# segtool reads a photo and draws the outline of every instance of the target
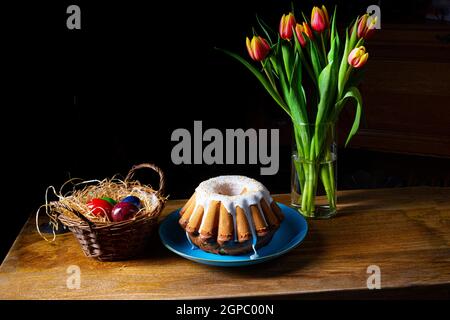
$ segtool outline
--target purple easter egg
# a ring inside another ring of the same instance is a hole
[[[114,206],[111,212],[111,220],[115,222],[119,222],[131,218],[134,214],[138,212],[139,210],[136,206],[129,202],[120,202]]]

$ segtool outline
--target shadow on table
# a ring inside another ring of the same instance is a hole
[[[223,273],[248,279],[249,278],[269,278],[287,274],[295,273],[300,271],[316,260],[314,259],[321,257],[324,252],[322,244],[322,240],[320,232],[316,228],[311,227],[304,241],[296,248],[280,257],[274,259],[263,263],[242,267],[230,267],[226,268],[222,267],[205,266],[206,268],[216,270],[220,269]]]
[[[396,210],[400,208],[403,208],[413,202],[417,204],[422,202],[425,203],[429,202],[430,197],[436,197],[436,189],[434,188],[421,187],[419,193],[417,188],[403,188],[381,189],[357,190],[347,191],[339,195],[337,200],[338,206],[338,215],[333,219],[356,214],[369,213],[373,211],[386,210]],[[439,189],[444,193],[443,196],[449,193],[443,189]]]
[[[144,250],[142,254],[132,260],[156,260],[161,261],[161,263],[168,259],[173,259],[174,253],[167,249],[162,243],[157,232],[155,232],[151,237],[147,246]]]

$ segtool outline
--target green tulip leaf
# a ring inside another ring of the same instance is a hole
[[[340,45],[339,34],[336,27],[336,22],[337,6],[335,6],[332,20],[331,37],[330,37],[333,42],[333,36],[334,38],[335,39],[337,48],[340,48]],[[339,51],[338,49],[337,51]]]
[[[348,51],[349,43],[348,30],[346,30],[345,33],[346,37],[344,50],[339,69],[338,80],[338,88],[339,96],[340,96],[344,89],[345,81],[346,81],[345,77],[347,70],[348,66],[347,57],[348,59],[349,49]]]
[[[224,49],[216,48],[217,49],[232,57],[237,60],[245,66],[260,82],[266,90],[272,97],[282,109],[290,115],[289,109],[288,108],[279,94],[275,90],[270,83],[264,76],[261,72],[254,67],[248,62],[239,55]]]
[[[281,91],[282,89],[283,96],[287,104],[288,110],[291,107],[289,103],[290,90],[289,81],[288,81],[286,72],[284,64],[284,59],[282,50],[277,50],[275,57],[277,62],[278,68],[278,74],[280,83]],[[281,41],[279,41],[279,46],[281,46]]]
[[[339,37],[336,28],[336,5],[333,14],[331,27],[330,46],[330,50],[328,54],[328,61],[330,62],[336,59],[336,57],[339,52]]]
[[[278,73],[279,73],[275,55],[271,55],[269,58],[270,62],[272,66],[272,70],[273,70],[275,76],[278,77]]]
[[[256,19],[259,25],[270,43],[272,45],[273,42],[270,34],[275,35],[276,35],[276,32],[272,29],[261,19],[260,19],[258,15],[256,15]]]
[[[330,121],[334,114],[334,109],[331,107],[334,100],[337,87],[336,84],[337,76],[336,63],[334,59],[323,69],[319,77],[318,83],[320,100],[319,101],[315,124],[316,124],[316,130],[314,138],[315,142],[315,148],[317,157],[320,152],[324,138],[320,131],[320,126]]]
[[[301,13],[301,14],[303,18],[305,21],[306,22],[310,25],[310,21],[306,16],[302,10]]]
[[[282,52],[282,57],[284,65],[285,70],[289,84],[291,83],[291,78],[293,70],[293,59],[291,51],[290,44],[282,44],[282,48],[281,46]]]
[[[290,82],[291,89],[293,86],[295,87],[297,83],[301,83],[302,79],[301,78],[301,65],[299,61],[299,56],[297,52],[295,54],[294,63],[291,71]]]
[[[342,99],[336,104],[338,107],[338,111],[340,112],[346,104],[347,100],[351,98],[355,100],[356,104],[356,111],[354,121],[348,136],[346,140],[345,145],[346,146],[352,138],[357,132],[358,131],[361,117],[362,109],[362,99],[361,95],[359,91],[356,87],[350,87]]]
[[[296,88],[291,88],[289,98],[289,103],[291,112],[291,116],[296,132],[300,135],[300,139],[303,147],[301,154],[308,155],[309,151],[309,140],[310,142],[309,134],[307,126],[301,127],[300,124],[304,124],[308,123],[307,113],[306,108],[306,100],[305,93],[302,86],[300,84],[301,90],[299,90]]]
[[[318,79],[322,69],[321,68],[320,58],[317,47],[314,41],[310,41],[310,49],[311,61],[313,69],[315,76],[316,79]]]
[[[347,59],[349,53],[356,47],[357,40],[357,33],[359,17],[357,17],[353,26],[351,35],[350,36],[349,46],[348,46],[345,58]]]
[[[338,87],[339,97],[344,91],[346,86],[347,78],[346,80],[347,71],[349,67],[347,60],[350,53],[356,46],[358,41],[357,37],[357,33],[358,23],[359,18],[358,16],[353,24],[351,35],[349,39],[348,29],[346,32],[346,42],[341,62],[339,70],[339,74]]]

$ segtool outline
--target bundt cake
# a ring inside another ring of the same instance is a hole
[[[272,199],[269,192],[259,181],[243,176],[220,176],[201,182],[192,196],[180,211],[180,224],[186,232],[189,241],[205,251],[220,254],[237,255],[254,251],[252,258],[257,257],[257,249],[269,243],[284,217],[279,207]]]

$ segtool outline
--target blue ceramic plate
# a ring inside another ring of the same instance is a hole
[[[172,212],[161,224],[159,230],[160,237],[164,245],[170,250],[183,257],[199,263],[217,266],[242,266],[260,263],[273,259],[291,250],[301,243],[305,236],[308,228],[306,220],[295,210],[285,205],[278,203],[285,216],[285,218],[269,244],[257,250],[259,257],[250,260],[250,254],[233,256],[213,254],[201,250],[196,247],[194,249],[188,240],[184,231],[178,224],[179,216],[179,210]]]

